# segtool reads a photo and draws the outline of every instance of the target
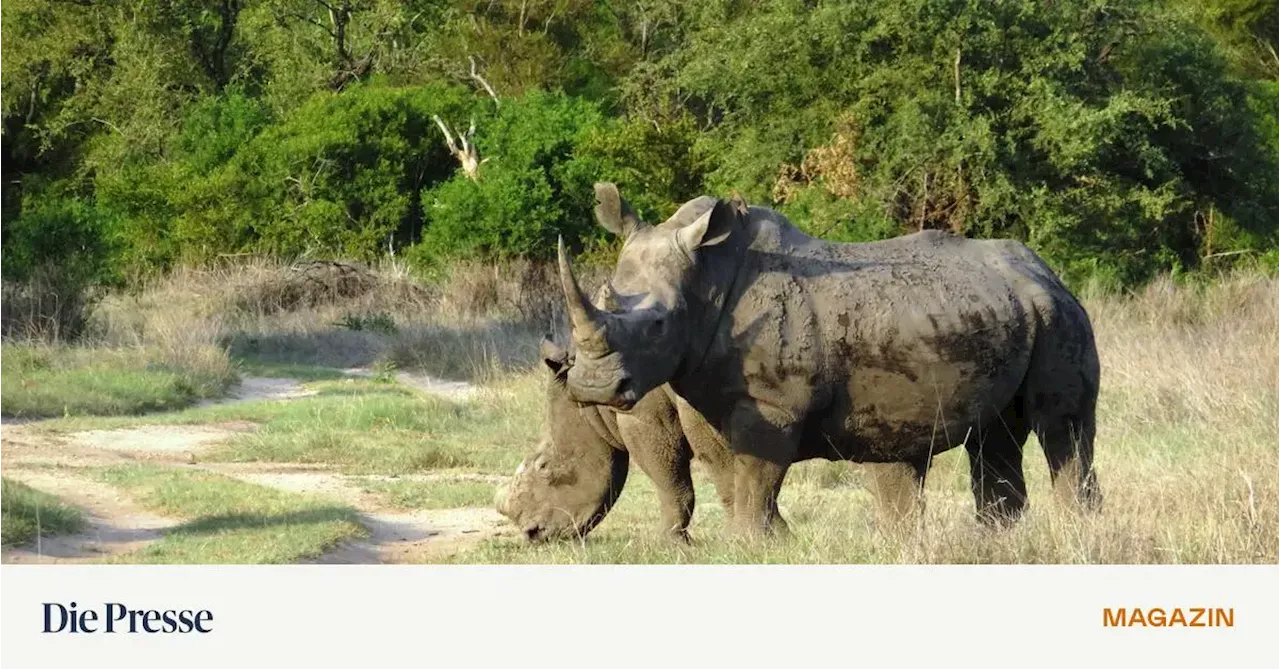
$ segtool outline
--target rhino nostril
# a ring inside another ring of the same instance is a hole
[[[538,526],[533,526],[525,529],[525,535],[529,541],[536,541],[541,535],[542,529]]]

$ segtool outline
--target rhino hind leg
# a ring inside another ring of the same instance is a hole
[[[1093,467],[1095,425],[1091,415],[1086,419],[1071,417],[1059,417],[1041,424],[1039,431],[1039,437],[1048,462],[1055,497],[1069,506],[1092,511],[1100,509],[1102,498]]]
[[[1018,519],[1026,505],[1027,495],[1022,463],[1022,449],[1030,430],[1014,406],[1005,410],[994,420],[969,439],[965,445],[970,459],[971,485],[975,499],[978,522],[990,527],[1006,527]]]
[[[877,516],[880,526],[891,531],[912,527],[922,518],[924,509],[923,488],[927,471],[927,461],[919,462],[871,463],[864,465],[870,476],[870,488],[876,502]]]
[[[1024,386],[1025,408],[1047,458],[1056,497],[1077,508],[1092,510],[1100,507],[1102,499],[1093,467],[1096,405],[1099,383],[1099,367],[1095,344],[1084,311],[1073,302],[1058,300],[1033,352],[1032,369]]]

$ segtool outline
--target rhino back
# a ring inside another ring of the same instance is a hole
[[[966,431],[985,423],[1013,400],[1027,372],[1033,348],[1038,306],[1055,288],[1016,242],[976,241],[932,231],[866,244],[831,244],[805,235],[773,211],[752,209],[753,235],[748,257],[711,350],[708,369],[717,376],[716,398],[705,392],[699,404],[713,421],[724,419],[737,399],[746,396],[788,409],[805,420],[807,457],[848,458],[871,461],[894,460],[924,448],[943,450],[964,440]]]

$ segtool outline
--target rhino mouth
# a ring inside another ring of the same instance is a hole
[[[570,383],[570,393],[574,400],[580,403],[605,405],[623,411],[629,411],[637,405],[642,397],[636,392],[630,376],[624,376],[611,384],[594,385],[579,383]]]

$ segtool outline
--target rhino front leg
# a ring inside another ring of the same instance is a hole
[[[687,528],[690,522],[696,501],[690,468],[691,454],[681,457],[670,457],[670,452],[634,451],[631,457],[654,483],[660,503],[661,523],[661,531],[671,538],[684,542],[688,541]]]
[[[731,521],[734,514],[735,499],[734,495],[735,475],[735,461],[731,453],[727,449],[712,456],[701,456],[713,481],[718,496],[723,507],[726,518]]]
[[[732,415],[730,425],[730,446],[734,454],[734,508],[732,521],[739,535],[752,538],[770,534],[782,536],[789,534],[789,529],[778,508],[778,497],[788,469],[794,460],[797,450],[800,427],[798,422],[787,412],[762,402],[746,401],[739,404]]]
[[[693,455],[687,440],[679,431],[674,419],[661,424],[671,429],[659,429],[657,425],[619,417],[619,428],[630,447],[631,458],[653,482],[660,501],[661,530],[666,536],[684,542],[688,541],[687,530],[695,505],[695,494],[691,474],[691,462]]]
[[[701,462],[712,479],[727,519],[732,519],[734,504],[734,458],[726,440],[699,412],[667,386],[667,392],[677,408],[682,429],[697,460]]]

